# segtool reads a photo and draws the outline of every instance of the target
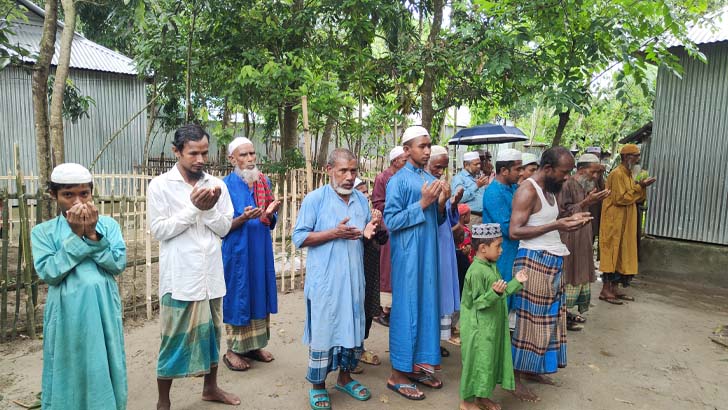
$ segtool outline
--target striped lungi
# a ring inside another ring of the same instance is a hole
[[[313,384],[324,384],[328,373],[339,369],[345,372],[351,372],[356,368],[363,352],[363,345],[355,348],[344,348],[340,346],[333,347],[328,350],[319,350],[309,349],[309,362],[306,379]]]
[[[270,338],[269,317],[265,319],[251,319],[249,324],[244,326],[237,326],[225,324],[226,337],[228,349],[238,354],[242,354],[263,348],[267,345]]]
[[[545,251],[528,250],[521,248],[518,252],[513,269],[514,274],[522,269],[526,270],[528,278],[523,287],[514,297],[513,306],[516,316],[516,325],[512,340],[512,351],[514,370],[538,374],[555,373],[557,369],[566,366],[566,311],[562,280],[562,271],[563,257],[551,254]]]
[[[578,308],[579,313],[586,313],[589,309],[591,294],[590,287],[590,283],[586,283],[580,285],[574,286],[566,284],[565,286],[566,302],[566,308],[569,309],[576,307]]]
[[[222,298],[198,301],[181,301],[172,299],[171,294],[167,293],[161,298],[160,307],[161,342],[158,362],[157,373],[158,379],[170,379],[208,374],[212,366],[218,365],[219,357],[219,348],[221,335],[222,311]]]

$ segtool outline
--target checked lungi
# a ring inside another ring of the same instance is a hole
[[[514,274],[522,269],[526,270],[528,277],[522,290],[516,293],[513,300],[513,309],[516,315],[516,325],[512,340],[512,351],[514,370],[538,374],[555,373],[558,368],[566,367],[566,316],[565,297],[562,281],[562,271],[563,257],[551,254],[545,251],[530,250],[521,248],[518,252],[513,269]]]
[[[339,369],[345,372],[350,372],[356,368],[363,352],[363,346],[352,348],[344,348],[340,346],[335,346],[328,350],[319,350],[309,349],[309,364],[306,379],[313,384],[324,384],[328,373]]]
[[[585,283],[577,286],[565,285],[566,302],[566,308],[570,309],[577,307],[580,314],[589,311],[590,300],[591,298],[590,283]]]
[[[242,354],[266,347],[270,338],[270,316],[265,319],[251,319],[249,324],[244,326],[237,326],[225,324],[226,337],[228,349],[238,354]]]
[[[219,362],[219,350],[222,327],[222,298],[198,301],[181,301],[172,299],[171,294],[167,292],[160,301],[160,314],[161,342],[156,376],[160,379],[170,379],[201,375],[210,373],[210,369]]]

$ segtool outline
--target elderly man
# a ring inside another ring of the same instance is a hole
[[[426,396],[412,382],[418,382],[433,388],[442,388],[442,382],[433,375],[440,364],[441,356],[439,339],[439,285],[438,272],[439,268],[438,227],[445,219],[445,203],[449,197],[442,195],[445,182],[436,179],[425,170],[431,154],[431,141],[427,130],[420,126],[413,126],[406,129],[402,137],[404,149],[409,158],[405,167],[392,177],[387,186],[384,220],[390,232],[392,256],[392,265],[397,267],[396,275],[392,275],[392,294],[393,300],[390,323],[390,355],[393,371],[387,382],[388,388],[410,400],[422,400]]]
[[[277,313],[277,292],[271,231],[275,226],[280,201],[275,200],[270,188],[270,180],[257,169],[255,148],[248,138],[237,137],[228,146],[228,156],[235,170],[224,179],[233,204],[233,218],[230,230],[223,240],[222,251],[227,292],[223,300],[223,313],[228,349],[222,360],[230,370],[239,371],[248,370],[251,366],[250,360],[269,362],[273,360],[273,355],[264,350],[270,337],[270,313]]]
[[[496,179],[488,185],[483,198],[483,223],[496,223],[500,225],[503,239],[501,255],[497,262],[497,268],[503,279],[507,282],[512,279],[512,270],[518,249],[519,241],[512,238],[509,231],[513,197],[518,187],[518,182],[523,171],[522,160],[522,153],[514,149],[505,149],[498,153],[496,161]],[[515,317],[511,314],[509,327],[513,328],[515,324]],[[509,297],[507,307],[511,308],[512,297]]]
[[[236,405],[241,403],[239,398],[220,389],[217,384],[217,376],[222,316],[222,298],[226,292],[220,241],[229,232],[232,222],[233,208],[226,185],[220,180],[203,171],[208,156],[209,134],[198,125],[190,124],[180,128],[174,133],[173,152],[178,161],[171,170],[153,179],[148,188],[148,219],[152,235],[160,241],[159,282],[161,340],[157,371],[157,381],[159,393],[157,409],[170,409],[170,391],[173,378],[204,375],[202,399]]]
[[[303,200],[292,236],[292,240],[298,248],[308,247],[304,295],[306,300],[306,321],[304,327],[303,342],[309,346],[309,364],[306,378],[313,386],[309,393],[309,404],[312,409],[330,408],[330,398],[325,386],[326,375],[331,372],[340,369],[335,388],[360,401],[367,400],[372,396],[369,389],[351,378],[350,372],[355,369],[362,353],[365,328],[365,281],[363,261],[364,253],[363,237],[369,239],[374,235],[381,218],[379,211],[370,212],[368,200],[362,193],[353,187],[358,171],[357,159],[348,149],[334,149],[328,158],[327,169],[331,182],[307,195]]]
[[[463,188],[459,188],[452,198],[449,185],[443,184],[443,195],[449,199],[445,202],[445,219],[438,227],[439,263],[440,309],[440,339],[444,341],[451,341],[454,314],[460,310],[460,288],[455,244],[452,230],[459,222],[460,216],[458,210],[458,204],[463,194]],[[428,165],[428,170],[438,181],[442,177],[449,164],[448,150],[444,147],[435,145],[431,149],[431,153]],[[445,357],[449,356],[449,351],[441,346],[441,354]]]
[[[480,224],[482,220],[483,206],[482,200],[486,187],[490,180],[488,175],[483,173],[481,166],[481,160],[477,151],[468,152],[463,155],[463,168],[458,174],[453,177],[451,184],[452,192],[456,192],[461,186],[464,190],[462,203],[467,204],[471,210],[471,225]]]
[[[535,173],[538,168],[538,158],[536,155],[529,153],[523,153],[522,157],[522,161],[523,171],[519,179],[518,183],[519,185],[524,181],[529,178]]]
[[[555,373],[558,369],[566,366],[566,312],[564,304],[562,276],[563,257],[570,252],[561,241],[559,231],[579,230],[591,221],[588,213],[577,213],[567,218],[558,219],[559,209],[556,196],[574,168],[574,157],[565,147],[553,147],[543,153],[539,170],[519,187],[513,198],[513,208],[509,229],[511,238],[520,241],[518,253],[512,271],[517,272],[525,268],[529,279],[515,296],[512,305],[517,317],[512,342],[512,346],[516,386],[514,393],[519,399],[527,401],[539,401],[538,396],[524,386],[520,379],[525,378],[544,384],[555,384],[544,374]]]
[[[600,269],[603,273],[602,277],[603,285],[599,298],[613,304],[623,304],[619,299],[634,300],[634,298],[618,292],[618,284],[628,287],[632,279],[638,272],[637,245],[637,203],[646,200],[646,188],[650,186],[657,180],[652,176],[636,183],[634,177],[640,172],[640,151],[638,146],[633,144],[627,144],[620,150],[621,164],[608,175],[606,189],[611,191],[610,195],[603,201],[599,235],[600,253]]]
[[[561,232],[561,239],[571,253],[563,259],[563,280],[566,297],[567,319],[567,329],[575,331],[581,330],[581,324],[587,321],[581,315],[589,309],[591,295],[590,284],[595,280],[594,255],[592,244],[592,224],[587,224],[583,229],[570,232]],[[601,169],[601,165],[597,156],[589,153],[581,155],[577,161],[577,170],[575,175],[564,183],[563,188],[557,196],[557,201],[559,205],[559,216],[563,218],[582,212],[588,211],[592,205],[601,201],[609,194],[608,190],[597,191],[596,180]],[[578,307],[579,314],[572,314],[567,310]]]
[[[402,146],[396,146],[389,153],[390,166],[378,175],[376,176],[373,191],[371,197],[373,207],[382,213],[384,212],[386,193],[386,187],[391,177],[405,166],[408,157]],[[382,305],[382,314],[374,319],[383,326],[389,326],[389,317],[392,300],[391,277],[391,249],[389,241],[380,247],[380,302]]]
[[[33,227],[31,235],[32,251],[37,274],[48,286],[43,323],[43,361],[41,406],[45,409],[110,410],[125,410],[127,405],[127,383],[121,303],[116,277],[124,271],[126,264],[126,249],[118,222],[108,216],[100,216],[92,201],[93,178],[90,172],[80,164],[66,163],[54,168],[50,176],[49,193],[57,203],[61,215]]]

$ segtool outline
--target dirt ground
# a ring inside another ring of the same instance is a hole
[[[718,325],[728,324],[728,290],[703,289],[642,277],[630,291],[638,300],[623,306],[611,306],[595,298],[601,284],[594,284],[593,307],[588,313],[584,332],[569,332],[568,367],[554,376],[559,386],[531,386],[543,398],[539,404],[521,403],[499,389],[494,396],[507,409],[569,410],[574,409],[614,410],[665,409],[728,409],[728,350],[707,338]],[[220,369],[221,386],[242,396],[242,409],[306,409],[308,385],[304,379],[307,361],[306,348],[300,342],[304,315],[303,291],[280,295],[279,314],[273,317],[270,350],[277,358],[270,364],[255,363],[252,369],[242,374]],[[428,398],[422,402],[411,402],[395,395],[384,386],[388,374],[387,329],[375,323],[367,347],[379,353],[384,363],[377,367],[368,366],[359,379],[371,388],[374,397],[368,402],[357,402],[330,388],[334,409],[458,409],[459,348],[447,345],[453,355],[443,359],[445,389],[439,391],[425,390]],[[7,345],[0,345],[0,409],[21,409],[10,400],[30,403],[40,388],[42,360],[41,341],[20,341]],[[157,321],[127,325],[126,344],[129,386],[129,410],[153,409],[156,401],[155,367],[159,340]],[[172,395],[173,409],[223,409],[229,407],[200,401],[202,378],[174,381]],[[328,383],[336,382],[332,374]]]

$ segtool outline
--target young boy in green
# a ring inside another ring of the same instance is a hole
[[[506,297],[519,290],[527,279],[525,270],[519,271],[510,282],[506,283],[497,270],[496,263],[502,252],[501,245],[503,241],[499,224],[482,224],[472,226],[472,245],[476,252],[473,262],[467,272],[462,297],[460,314],[462,350],[462,369],[460,385],[460,410],[501,410],[500,405],[490,399],[496,384],[500,384],[503,389],[512,391],[515,387],[514,374],[512,364],[511,348]]]

